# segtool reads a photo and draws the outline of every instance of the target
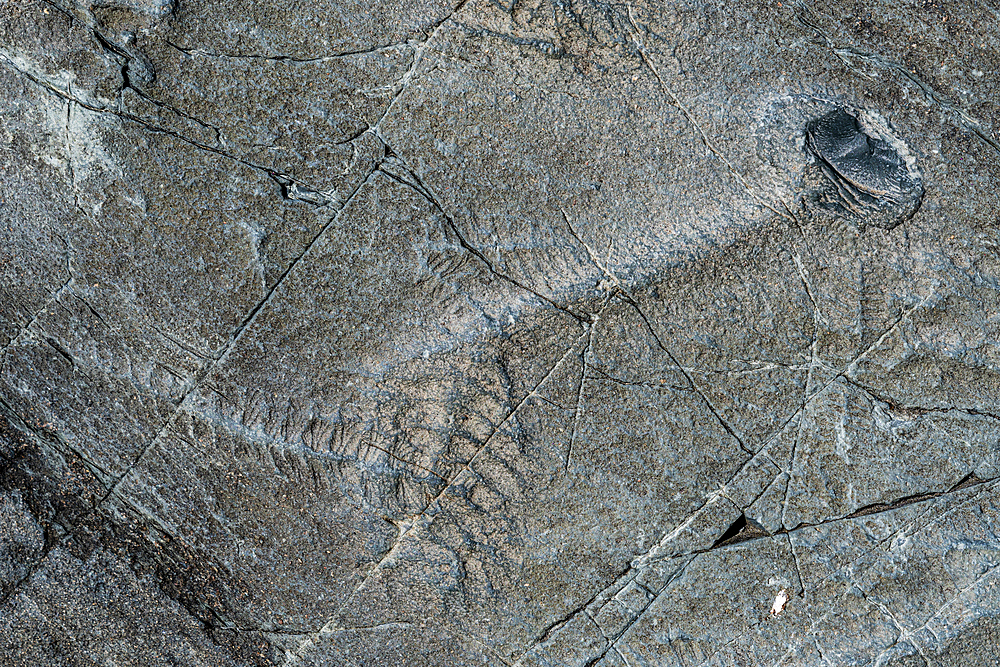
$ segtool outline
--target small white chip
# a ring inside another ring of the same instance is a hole
[[[781,613],[789,599],[789,595],[784,588],[776,596],[771,608],[770,613],[775,616]]]

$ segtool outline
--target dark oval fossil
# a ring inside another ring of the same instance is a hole
[[[840,207],[866,224],[890,230],[911,216],[918,210],[923,193],[921,178],[914,159],[902,140],[895,136],[884,121],[873,114],[855,116],[842,107],[806,124],[806,143],[824,173],[836,189],[836,200]]]

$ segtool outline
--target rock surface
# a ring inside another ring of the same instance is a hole
[[[4,665],[611,665],[996,665],[1000,635],[1000,275],[999,9],[982,2],[607,3],[596,0],[332,0],[289,5],[263,0],[0,0],[0,505],[0,656]]]

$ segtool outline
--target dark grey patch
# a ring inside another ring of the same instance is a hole
[[[892,134],[886,124],[875,116],[858,118],[841,107],[808,123],[806,129],[806,144],[836,191],[827,199],[835,206],[860,219],[862,223],[886,229],[892,229],[912,216],[919,208],[923,192],[920,175],[904,143]]]
[[[748,518],[745,514],[741,514],[739,518],[718,538],[711,548],[726,546],[753,539],[770,535],[758,522]]]

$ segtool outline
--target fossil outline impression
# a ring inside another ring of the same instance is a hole
[[[807,123],[806,129],[806,144],[817,160],[823,172],[836,188],[837,204],[851,214],[860,218],[863,223],[890,230],[914,215],[919,208],[924,190],[915,159],[904,142],[892,133],[886,121],[875,113],[861,112],[856,116],[841,107]]]

